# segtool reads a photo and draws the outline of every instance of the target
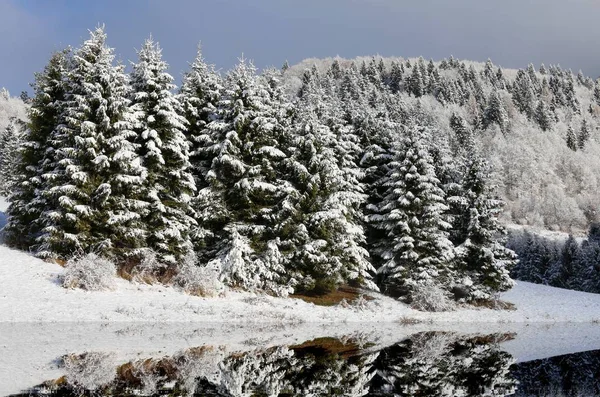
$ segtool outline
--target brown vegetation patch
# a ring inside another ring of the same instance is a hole
[[[517,310],[516,306],[513,303],[499,300],[489,299],[491,300],[477,300],[470,303],[472,306],[491,309],[496,310],[505,310],[512,311]]]
[[[347,286],[342,286],[336,290],[323,294],[308,293],[294,294],[290,295],[291,298],[301,299],[301,300],[321,306],[334,306],[345,300],[347,303],[352,303],[362,295],[367,300],[374,300],[372,296],[364,295],[358,288]]]
[[[318,357],[322,357],[328,355],[339,355],[340,357],[347,358],[361,354],[362,349],[356,342],[352,341],[345,343],[338,339],[326,337],[327,338],[319,338],[309,341],[307,341],[299,345],[290,346],[290,349],[294,350],[296,355],[301,356],[308,354]]]

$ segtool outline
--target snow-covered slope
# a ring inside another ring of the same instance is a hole
[[[517,311],[497,311],[485,309],[462,309],[445,313],[425,313],[416,311],[393,299],[377,294],[371,294],[378,299],[349,307],[321,307],[295,299],[283,299],[243,292],[227,292],[224,296],[216,298],[202,298],[187,295],[173,288],[132,283],[119,279],[115,291],[90,292],[81,290],[67,290],[60,286],[59,278],[63,270],[62,266],[44,262],[24,253],[0,245],[0,322],[33,322],[114,321],[230,323],[295,323],[312,322],[321,323],[344,322],[394,322],[408,317],[430,322],[521,322],[525,323],[542,322],[589,322],[600,321],[600,295],[589,294],[520,282],[510,291],[504,294],[501,298],[517,305]]]

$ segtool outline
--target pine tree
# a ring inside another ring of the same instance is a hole
[[[463,210],[466,218],[463,223],[466,227],[465,239],[457,249],[457,276],[460,280],[461,295],[466,295],[467,300],[490,299],[498,293],[510,289],[513,283],[509,276],[509,272],[516,262],[516,255],[512,250],[505,248],[504,231],[497,218],[502,209],[503,203],[492,195],[492,189],[488,186],[489,170],[486,161],[473,151],[467,160],[465,175],[462,182],[462,192],[465,203]]]
[[[191,216],[190,199],[196,189],[193,177],[190,173],[189,153],[188,142],[184,134],[188,124],[182,113],[181,105],[172,91],[175,87],[171,76],[166,72],[168,65],[163,61],[160,46],[150,38],[143,45],[138,54],[139,61],[134,64],[131,76],[132,82],[131,107],[136,119],[134,128],[138,154],[142,160],[145,176],[144,183],[139,195],[142,201],[148,203],[142,214],[142,219],[147,231],[146,245],[157,254],[160,262],[173,266],[192,251],[190,232],[195,222]]]
[[[217,105],[220,99],[222,88],[221,78],[214,69],[214,66],[207,64],[202,55],[201,47],[199,45],[196,57],[189,70],[184,76],[183,81],[178,98],[182,105],[187,122],[186,135],[191,145],[189,152],[189,160],[192,166],[191,171],[194,176],[197,189],[199,190],[207,186],[206,175],[211,166],[212,158],[207,152],[212,144],[207,126],[212,121],[216,119]]]
[[[590,138],[590,134],[587,121],[583,120],[581,127],[577,136],[577,142],[579,149],[584,149],[585,145],[589,139]]]
[[[0,134],[0,194],[4,196],[8,196],[17,188],[18,182],[18,167],[21,160],[21,153],[20,149],[23,139],[24,122],[13,118],[10,120],[8,125],[2,134]]]
[[[580,246],[571,234],[562,247],[560,256],[548,272],[547,278],[550,285],[561,288],[574,289],[578,289],[578,285],[576,270],[579,266],[579,262],[581,258]]]
[[[497,91],[494,90],[491,94],[486,108],[483,115],[484,125],[486,128],[493,123],[498,124],[502,132],[507,132],[509,123],[507,114],[501,99],[500,98]]]
[[[450,226],[444,219],[444,214],[448,208],[444,203],[444,193],[440,186],[440,181],[436,178],[432,159],[424,146],[425,130],[419,126],[405,132],[390,173],[383,184],[387,190],[382,202],[375,208],[370,207],[375,213],[369,217],[369,221],[377,228],[385,231],[387,236],[375,245],[375,251],[385,262],[378,270],[381,288],[384,292],[393,296],[402,296],[410,301],[410,295],[417,287],[435,284],[447,285],[453,277],[450,261],[453,256],[452,245],[448,239],[447,231]]]
[[[253,65],[242,58],[239,63],[226,77],[224,93],[218,105],[218,118],[208,125],[214,145],[210,149],[214,156],[211,168],[207,175],[208,186],[199,192],[199,222],[206,230],[197,248],[200,260],[214,262],[221,270],[221,277],[228,284],[248,289],[266,289],[278,294],[284,294],[291,291],[286,284],[290,278],[284,278],[284,256],[281,251],[281,238],[285,233],[281,230],[291,208],[285,206],[287,195],[293,194],[293,190],[283,177],[289,141],[282,121],[284,110],[278,72],[269,71],[261,79],[257,76]]]
[[[286,233],[282,238],[288,257],[288,267],[298,284],[298,289],[306,291],[323,292],[330,291],[343,282],[349,282],[376,289],[375,285],[371,282],[371,274],[374,270],[368,260],[368,254],[365,248],[365,234],[357,218],[360,203],[364,200],[364,194],[356,184],[358,176],[352,166],[354,155],[352,142],[344,140],[338,141],[335,131],[320,121],[317,112],[324,106],[309,99],[318,96],[318,87],[312,87],[316,90],[297,105],[293,128],[293,155],[288,164],[288,179],[292,184],[296,192],[291,195],[294,210],[291,214],[285,228]]]
[[[578,146],[577,137],[576,137],[572,127],[570,126],[569,126],[567,131],[566,140],[567,147],[573,151],[577,151]]]
[[[52,133],[59,122],[59,116],[65,100],[65,80],[71,51],[67,49],[53,54],[43,72],[36,73],[33,88],[35,94],[31,101],[31,107],[29,111],[29,122],[25,130],[21,147],[21,155],[15,171],[16,184],[9,198],[8,221],[4,230],[5,242],[17,248],[28,250],[37,251],[36,239],[40,236],[43,226],[40,221],[42,215],[48,208],[45,195],[47,182],[43,177],[56,165],[55,152],[51,141]]]
[[[552,115],[551,117],[550,111],[544,101],[539,101],[538,105],[535,111],[535,119],[540,127],[544,131],[548,131],[551,127]]]
[[[418,98],[425,94],[425,85],[423,76],[420,69],[417,64],[413,69],[408,84],[408,91]]]
[[[128,92],[127,77],[123,72],[123,66],[113,66],[113,50],[105,45],[106,35],[103,29],[98,27],[75,53],[66,78],[66,100],[51,138],[56,160],[55,167],[43,176],[47,182],[46,191],[49,201],[47,209],[40,217],[45,229],[40,237],[41,245],[39,256],[64,259],[76,253],[93,251],[106,256],[114,256],[120,260],[138,255],[144,244],[144,231],[140,221],[139,211],[143,205],[136,198],[144,174],[130,141],[133,137],[128,109]]]
[[[530,119],[534,117],[535,106],[534,102],[536,98],[535,93],[535,88],[529,74],[522,70],[519,70],[513,85],[513,89],[512,94],[514,102],[518,109]]]

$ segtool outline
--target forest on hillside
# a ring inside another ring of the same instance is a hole
[[[440,62],[381,58],[308,60],[299,65],[268,69],[259,74],[252,63],[242,58],[233,69],[222,75],[198,53],[178,89],[156,42],[147,39],[128,73],[115,59],[103,29],[98,27],[80,47],[55,53],[33,83],[34,95],[21,110],[6,112],[11,118],[0,139],[0,180],[10,202],[4,236],[6,243],[48,259],[68,262],[89,254],[115,262],[123,274],[140,274],[163,281],[199,279],[196,289],[205,289],[205,280],[215,276],[228,286],[283,295],[293,292],[324,293],[344,283],[376,289],[409,302],[425,302],[425,309],[436,309],[439,302],[452,299],[470,302],[491,299],[512,285],[509,273],[517,261],[513,251],[505,247],[506,234],[500,220],[577,232],[597,221],[600,159],[597,140],[600,109],[600,83],[555,66],[506,71],[489,61],[484,64],[445,59]],[[5,94],[0,109],[18,100]]]

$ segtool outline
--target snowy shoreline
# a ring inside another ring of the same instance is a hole
[[[367,292],[376,299],[346,306],[339,305],[331,307],[316,306],[298,299],[273,297],[245,292],[226,292],[222,297],[206,298],[191,296],[171,287],[134,283],[118,278],[116,290],[94,292],[79,290],[69,290],[60,286],[59,278],[64,269],[59,265],[44,262],[25,253],[0,246],[0,322],[175,322],[257,324],[348,323],[404,323],[408,322],[435,323],[513,323],[600,322],[600,294],[591,294],[520,282],[511,290],[501,295],[501,299],[515,304],[518,309],[511,311],[468,308],[461,308],[451,312],[431,313],[417,311],[398,301],[376,293]]]

